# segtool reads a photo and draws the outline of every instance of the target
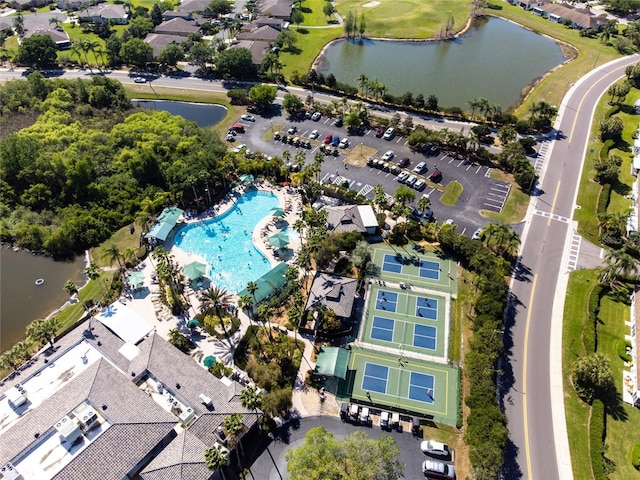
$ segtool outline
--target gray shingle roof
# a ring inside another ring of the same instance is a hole
[[[352,278],[344,277],[334,274],[318,272],[314,278],[305,309],[309,309],[317,304],[321,304],[334,311],[338,317],[349,318],[351,315],[357,289],[357,280]]]
[[[322,208],[328,212],[327,221],[327,226],[330,231],[338,233],[354,231],[363,233],[367,231],[363,223],[358,209],[358,205],[348,205],[344,206],[326,206]]]

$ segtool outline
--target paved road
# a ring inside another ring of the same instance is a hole
[[[523,236],[523,245],[520,264],[512,285],[512,308],[508,320],[505,340],[509,355],[502,386],[505,410],[508,415],[511,445],[508,454],[505,479],[572,479],[572,475],[563,407],[561,360],[562,315],[569,262],[569,254],[574,226],[571,220],[593,115],[596,103],[609,86],[623,76],[625,67],[637,63],[640,56],[621,58],[596,70],[582,79],[570,89],[561,106],[555,128],[562,132],[549,150],[548,159],[537,193],[528,211],[528,220]]]

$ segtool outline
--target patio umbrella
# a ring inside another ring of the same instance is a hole
[[[145,274],[139,271],[135,271],[126,276],[126,282],[131,286],[136,289],[142,286],[143,283],[145,278]]]
[[[253,182],[254,178],[253,175],[248,174],[244,174],[239,177],[239,178],[242,183],[248,183]]]
[[[268,243],[272,246],[279,248],[282,248],[286,246],[290,243],[290,239],[289,238],[286,234],[279,233],[272,236],[268,239]]]
[[[271,209],[271,215],[277,217],[281,217],[285,215],[285,211],[283,208],[279,207],[274,207],[276,208]]]
[[[188,264],[183,267],[183,272],[184,276],[190,280],[194,280],[203,276],[205,276],[206,272],[207,265],[197,261]]]
[[[194,328],[196,328],[200,326],[200,321],[195,318],[193,318],[188,322],[187,327],[191,329]]]
[[[212,366],[216,364],[217,361],[215,356],[210,355],[206,357],[205,357],[203,361],[204,366],[208,367],[206,368],[211,368]]]

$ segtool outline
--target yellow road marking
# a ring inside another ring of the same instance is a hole
[[[528,345],[529,329],[531,321],[531,315],[537,280],[537,274],[534,275],[531,292],[529,300],[527,317],[525,329],[523,361],[523,384],[521,388],[522,392],[523,402],[524,437],[525,437],[525,454],[527,469],[527,479],[532,480],[530,451],[528,427],[527,398],[527,372],[528,350]]]
[[[550,214],[553,215],[553,213],[559,192],[561,182],[559,180],[558,182],[555,194],[554,193],[554,198],[551,207]],[[550,216],[548,220],[548,227],[551,223],[552,217]]]

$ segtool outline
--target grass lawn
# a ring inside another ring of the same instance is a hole
[[[603,145],[598,136],[598,126],[611,106],[607,103],[611,98],[604,94],[597,106],[592,125],[591,134],[587,155],[584,162],[584,166],[578,192],[577,203],[582,208],[575,210],[574,219],[578,221],[578,232],[594,244],[599,245],[599,223],[596,215],[598,198],[601,187],[593,178],[595,173],[594,166],[595,161]],[[622,212],[631,207],[631,201],[624,197],[631,193],[631,187],[636,178],[629,173],[633,157],[632,152],[615,149],[609,153],[620,156],[623,160],[617,183],[612,189],[611,197],[608,209],[609,212]],[[638,128],[638,115],[621,111],[618,115],[624,122],[623,139],[630,147],[633,143],[632,133]],[[632,104],[640,95],[640,90],[633,89],[627,97],[626,105]]]
[[[427,39],[436,36],[440,30],[444,30],[449,16],[452,15],[454,20],[453,31],[460,31],[466,24],[471,8],[471,2],[453,2],[449,0],[435,0],[427,2],[419,0],[379,0],[375,2],[364,3],[359,0],[336,0],[336,8],[340,16],[345,18],[349,11],[357,11],[357,20],[360,21],[360,15],[364,12],[366,24],[365,37],[379,37],[402,39],[406,38]]]
[[[444,194],[441,196],[440,201],[442,204],[451,206],[455,204],[458,200],[463,192],[464,188],[462,184],[456,181],[452,181],[446,186],[444,190]]]
[[[301,5],[301,10],[304,16],[304,21],[300,26],[325,26],[335,24],[336,20],[335,15],[330,19],[325,16],[323,12],[323,8],[326,3],[326,0],[306,0]]]
[[[297,44],[291,51],[288,49],[282,50],[279,57],[282,64],[283,64],[282,73],[285,77],[290,78],[293,72],[297,71],[303,74],[308,72],[315,58],[319,53],[324,45],[336,38],[340,37],[343,32],[342,27],[338,26],[336,27],[317,29],[307,29],[303,27],[299,29],[292,27],[292,31],[296,32],[298,36]]]
[[[550,21],[526,11],[520,7],[512,5],[506,2],[492,2],[500,6],[502,10],[486,10],[487,13],[495,13],[496,15],[523,25],[538,33],[545,34],[574,46],[579,52],[579,57],[555,71],[543,80],[516,111],[517,115],[524,115],[531,104],[543,100],[554,105],[558,105],[572,83],[596,67],[621,56],[614,47],[602,44],[598,38],[581,37],[578,31]]]
[[[83,41],[94,41],[100,45],[96,50],[100,50],[105,51],[105,41],[93,33],[83,33],[82,28],[74,24],[63,23],[62,25],[74,44]],[[93,51],[88,51],[86,55],[87,55],[89,65],[95,65],[102,64],[102,58],[98,55],[96,56]],[[72,52],[72,50],[62,50],[58,52],[58,58],[67,57],[71,60],[81,61]],[[85,56],[84,52],[80,52],[83,63],[85,60]],[[106,54],[105,56],[105,62],[106,60]]]
[[[495,222],[499,222],[509,224],[518,223],[524,218],[530,201],[530,196],[526,193],[516,184],[513,184],[506,202],[501,213],[487,210],[481,210],[481,215]]]
[[[100,267],[117,267],[117,263],[111,265],[105,255],[105,250],[112,245],[116,245],[123,254],[127,248],[140,248],[140,236],[142,232],[142,228],[140,224],[136,224],[133,233],[131,233],[130,228],[126,226],[115,232],[112,236],[97,247],[91,248],[90,253],[91,261]],[[140,249],[139,255],[144,255],[144,249]]]
[[[589,409],[587,405],[578,399],[573,388],[567,380],[576,357],[585,353],[580,339],[585,323],[589,293],[597,284],[598,279],[595,270],[582,270],[571,273],[564,315],[563,350],[563,373],[565,380],[565,401],[567,428],[571,452],[574,478],[591,478],[587,430]],[[606,422],[606,457],[613,462],[615,471],[607,476],[612,480],[638,478],[638,473],[629,462],[629,453],[637,438],[628,433],[640,429],[640,411],[622,402],[613,411],[609,411]],[[624,323],[630,318],[629,306],[610,296],[604,296],[601,302],[597,328],[598,352],[602,354],[610,361],[619,393],[621,396],[623,361],[617,356],[616,345],[630,330]]]

